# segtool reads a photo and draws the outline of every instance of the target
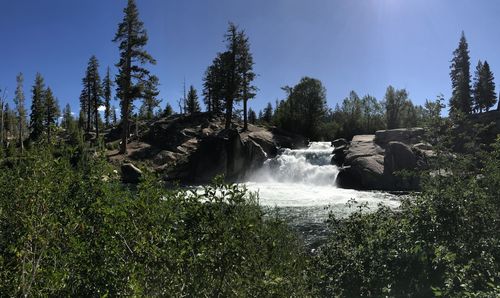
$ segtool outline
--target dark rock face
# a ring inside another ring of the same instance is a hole
[[[413,151],[408,146],[403,143],[395,141],[390,141],[387,146],[384,157],[384,171],[389,174],[393,174],[395,172],[403,170],[410,170],[415,169],[417,160],[415,155]]]
[[[147,123],[148,129],[138,135],[129,146],[128,158],[132,160],[138,160],[152,166],[153,170],[162,174],[165,181],[178,181],[182,183],[194,184],[210,182],[216,175],[224,175],[228,181],[235,181],[242,178],[261,166],[266,159],[277,155],[279,147],[295,148],[306,145],[302,137],[273,128],[265,128],[249,124],[247,131],[242,131],[242,124],[237,122],[233,123],[236,128],[225,130],[223,118],[209,113],[198,113],[193,115],[176,115],[165,118],[161,118]]]
[[[334,149],[332,153],[333,155],[331,162],[331,164],[336,165],[340,167],[343,165],[347,154],[347,150],[349,145],[349,143],[346,139],[340,138],[342,139],[337,139],[331,142]]]
[[[424,133],[423,129],[419,128],[411,129],[399,129],[383,131],[377,131],[375,135],[362,135],[354,136],[348,149],[342,149],[346,154],[342,168],[337,178],[337,184],[341,187],[364,189],[391,190],[410,190],[419,188],[419,182],[417,178],[409,176],[405,177],[398,175],[399,172],[405,170],[412,170],[425,167],[427,157],[434,154],[428,144],[420,143],[413,146],[413,144],[420,142]]]
[[[394,141],[403,143],[408,145],[413,144],[419,143],[421,141],[424,134],[424,128],[401,128],[403,129],[380,130],[375,133],[375,143],[383,147],[385,147],[389,142]]]
[[[139,182],[142,176],[142,171],[130,163],[125,163],[121,165],[122,179],[123,183],[133,183],[135,184]]]
[[[338,139],[337,139],[331,142],[332,146],[336,148],[343,146],[347,146],[349,143],[346,139],[342,138]]]

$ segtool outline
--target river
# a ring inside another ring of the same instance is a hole
[[[275,158],[269,159],[264,163],[263,167],[254,173],[244,184],[250,191],[258,192],[261,206],[269,210],[273,210],[285,218],[307,238],[314,238],[315,242],[321,239],[327,232],[325,221],[331,213],[337,217],[344,217],[356,210],[364,202],[367,206],[366,211],[374,211],[380,204],[395,208],[399,207],[400,201],[397,196],[385,192],[369,191],[360,191],[336,187],[335,181],[339,171],[338,167],[330,164],[333,148],[329,142],[312,142],[307,149],[284,149]]]

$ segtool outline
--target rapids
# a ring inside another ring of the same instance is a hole
[[[397,196],[382,192],[370,191],[361,191],[338,188],[335,181],[339,171],[336,165],[331,165],[331,161],[333,148],[329,142],[312,142],[307,149],[284,149],[275,158],[267,160],[261,169],[255,172],[244,184],[250,191],[258,192],[261,206],[270,210],[275,210],[281,216],[289,220],[292,225],[297,227],[308,238],[310,234],[315,234],[315,238],[321,235],[326,230],[325,221],[331,213],[337,217],[344,217],[357,210],[360,205],[365,203],[367,207],[366,211],[374,211],[380,204],[395,208],[399,207],[400,201]]]

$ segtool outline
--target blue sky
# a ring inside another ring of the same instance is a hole
[[[201,92],[203,73],[217,52],[224,49],[223,36],[229,21],[233,21],[246,31],[250,39],[257,76],[255,83],[260,90],[250,106],[258,110],[268,102],[285,97],[280,86],[296,84],[303,75],[321,79],[327,90],[328,103],[332,108],[354,89],[359,95],[370,94],[381,100],[388,85],[408,89],[412,101],[421,104],[441,93],[448,99],[450,95],[449,62],[458,43],[461,30],[465,31],[471,53],[471,71],[475,68],[478,59],[487,59],[494,73],[500,70],[500,3],[496,1],[433,0],[201,0],[137,0],[141,16],[150,37],[147,49],[159,63],[150,70],[160,77],[162,108],[168,100],[177,110],[176,100],[182,95],[183,78]],[[81,89],[81,82],[89,57],[94,54],[99,58],[102,76],[109,65],[116,73],[114,65],[118,60],[118,46],[111,41],[122,18],[126,0],[82,0],[78,1],[58,0],[3,0],[0,11],[0,88],[7,88],[10,101],[14,94],[16,73],[23,72],[25,76],[25,91],[30,105],[30,89],[37,71],[41,73],[60,101],[61,107],[70,102],[73,111],[78,111],[78,99]]]

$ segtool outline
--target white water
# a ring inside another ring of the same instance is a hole
[[[362,203],[366,203],[370,211],[374,210],[380,203],[395,208],[399,206],[399,201],[395,196],[381,192],[371,192],[337,188],[335,182],[339,171],[337,167],[330,164],[333,149],[329,142],[314,142],[306,149],[294,150],[286,149],[275,158],[267,160],[262,168],[252,175],[246,185],[249,190],[258,192],[261,205],[269,207],[277,207],[279,212],[295,221],[314,223],[324,222],[330,212],[339,217],[343,217],[354,211]],[[350,208],[346,204],[354,198],[357,203]]]

